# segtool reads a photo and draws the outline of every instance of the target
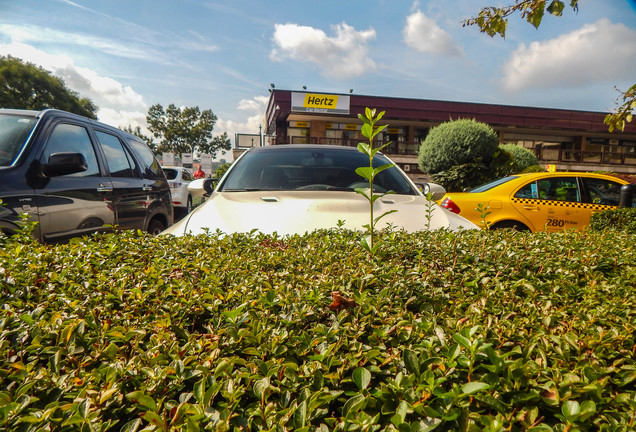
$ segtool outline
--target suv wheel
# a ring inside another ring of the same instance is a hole
[[[149,234],[153,235],[157,235],[163,231],[166,227],[163,222],[158,219],[154,218],[150,223],[147,230]]]

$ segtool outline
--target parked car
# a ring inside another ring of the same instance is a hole
[[[56,242],[106,229],[112,225],[158,233],[173,224],[173,211],[169,185],[161,168],[148,146],[138,137],[90,119],[63,111],[50,109],[39,111],[0,109],[0,200],[0,230],[11,235],[18,227],[21,214],[25,213],[33,220],[38,222],[35,235],[44,242]]]
[[[302,234],[316,230],[339,227],[361,230],[364,224],[369,224],[369,203],[355,188],[367,188],[369,182],[355,172],[356,168],[369,165],[368,157],[353,148],[321,145],[283,145],[251,148],[236,160],[204,203],[183,219],[163,232],[178,236],[220,231],[224,233],[249,232],[255,229],[266,234],[278,233],[279,235]],[[394,210],[398,210],[381,219],[377,225],[379,229],[390,226],[411,232],[428,229],[447,228],[453,230],[477,228],[473,223],[440,207],[433,200],[429,201],[416,186],[398,167],[394,166],[377,175],[374,187],[378,193],[394,191],[375,202],[375,216]],[[194,196],[206,193],[212,178],[192,181],[190,189]],[[389,159],[378,153],[374,159],[375,166],[391,163]],[[443,188],[436,196],[440,198],[444,194]]]
[[[193,202],[192,196],[188,190],[188,186],[194,179],[193,172],[188,168],[176,166],[164,166],[163,169],[171,189],[172,201],[176,211],[181,209],[181,213],[188,214],[192,210]]]
[[[557,231],[568,229],[583,229],[589,226],[591,215],[596,212],[618,207],[622,187],[627,181],[612,176],[590,173],[555,172],[510,175],[466,192],[456,193],[448,193],[441,199],[441,206],[470,220],[476,224],[481,225],[485,222],[490,228],[510,228],[535,232],[540,230]]]

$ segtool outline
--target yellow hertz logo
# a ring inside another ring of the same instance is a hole
[[[331,109],[336,109],[338,102],[338,95],[310,94],[306,94],[305,97],[303,107],[308,108]]]

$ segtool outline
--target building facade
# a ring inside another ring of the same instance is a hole
[[[357,118],[367,107],[386,112],[380,124],[389,125],[378,137],[377,145],[391,141],[391,144],[382,151],[413,178],[424,177],[417,164],[417,154],[421,143],[431,128],[443,122],[462,118],[473,119],[488,124],[497,132],[501,143],[514,143],[534,151],[542,165],[553,164],[561,171],[606,171],[624,174],[636,174],[636,123],[628,123],[624,132],[610,132],[603,122],[606,113],[557,109],[415,99],[344,94],[271,89],[269,101],[265,115],[263,137],[255,141],[260,145],[307,144],[325,144],[353,146],[366,139],[360,134],[362,122]]]

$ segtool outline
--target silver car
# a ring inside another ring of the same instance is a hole
[[[282,145],[253,148],[242,154],[233,164],[204,203],[189,215],[162,233],[178,236],[220,231],[224,233],[249,232],[255,229],[265,234],[276,233],[280,235],[302,234],[316,230],[339,227],[361,231],[364,225],[369,223],[369,201],[354,189],[368,187],[368,181],[356,173],[356,168],[369,165],[369,158],[354,148],[322,145]],[[394,166],[379,173],[375,178],[374,189],[376,193],[392,192],[375,201],[375,215],[397,210],[378,221],[377,229],[391,227],[411,232],[422,230],[445,228],[453,230],[478,228],[472,223],[433,202],[444,194],[444,189],[436,185],[426,185],[434,192],[430,201],[398,167]],[[209,179],[191,182],[189,189],[194,194],[203,194]],[[392,162],[379,152],[374,158],[374,167]]]

